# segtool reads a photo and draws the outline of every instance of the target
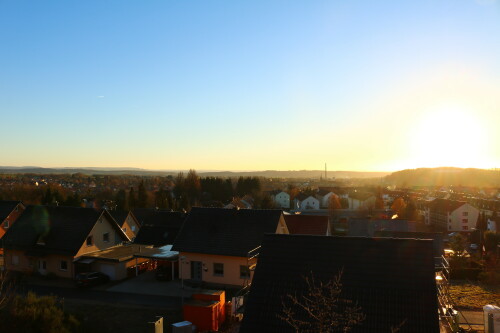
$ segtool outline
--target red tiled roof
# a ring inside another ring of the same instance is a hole
[[[300,215],[284,215],[287,226],[290,234],[318,235],[326,235],[328,226],[328,216]]]

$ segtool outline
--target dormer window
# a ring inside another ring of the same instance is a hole
[[[9,228],[9,221],[7,220],[5,220],[4,225],[5,230],[6,229]]]
[[[92,246],[93,244],[93,240],[92,236],[88,236],[86,240],[86,245],[88,246]]]
[[[109,233],[107,232],[103,234],[103,242],[109,242]]]

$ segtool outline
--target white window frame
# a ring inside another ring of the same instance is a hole
[[[60,263],[59,270],[63,271],[67,271],[68,269],[68,262],[65,260],[61,260]],[[66,268],[62,268],[62,264],[64,263],[66,264]]]

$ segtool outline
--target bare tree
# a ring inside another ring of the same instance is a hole
[[[283,306],[282,314],[278,314],[278,317],[294,328],[296,332],[310,333],[323,332],[347,332],[351,331],[353,327],[362,323],[365,317],[360,306],[355,302],[348,299],[342,298],[342,285],[341,281],[343,269],[334,278],[326,282],[316,280],[312,272],[310,277],[304,277],[307,287],[305,294],[299,296],[295,295],[288,295],[282,300]]]

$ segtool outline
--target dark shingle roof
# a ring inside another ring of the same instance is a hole
[[[290,234],[318,235],[326,235],[328,227],[328,216],[306,215],[298,214],[293,215],[284,215],[285,220]]]
[[[107,212],[111,213],[110,214],[120,227],[124,227],[123,226],[126,221],[126,219],[131,212],[129,211],[123,211],[111,210]]]
[[[465,202],[446,199],[441,199],[437,198],[439,199],[435,199],[429,203],[429,206],[430,210],[434,211],[447,212],[451,212],[455,210],[465,204],[467,203]]]
[[[314,275],[314,279],[327,282],[343,270],[342,281],[342,294],[344,298],[357,302],[366,318],[361,325],[355,327],[351,332],[390,332],[390,326],[396,326],[406,319],[402,332],[419,332],[426,333],[439,332],[438,313],[432,246],[431,240],[347,237],[310,236],[300,235],[266,235],[261,248],[257,266],[246,305],[240,333],[257,332],[294,332],[294,329],[277,316],[283,312],[283,300],[296,293],[298,297],[308,290],[303,277]],[[298,312],[297,319],[307,319],[306,314]]]
[[[181,212],[158,211],[146,217],[133,243],[152,245],[156,247],[160,246],[173,244],[173,243],[177,236],[185,219],[185,214]]]
[[[267,210],[247,209],[242,209],[202,208],[194,207],[190,212],[177,238],[174,243],[172,250],[176,251],[246,257],[249,251],[259,246],[265,233],[275,233],[282,215],[282,211],[274,209]]]
[[[375,237],[381,237],[400,238],[423,239],[432,239],[433,241],[434,256],[439,257],[444,254],[443,233],[435,232],[415,232],[393,231],[384,230],[375,232]]]
[[[6,233],[3,239],[6,248],[12,248],[24,250],[36,249],[46,253],[61,253],[75,255],[82,245],[103,211],[89,208],[54,206],[27,206],[23,213]],[[41,239],[45,245],[39,247],[36,243]],[[122,233],[120,228],[110,219],[112,223],[120,233]]]
[[[0,223],[4,220],[10,215],[17,205],[21,203],[20,201],[2,201],[4,200],[0,201]]]

